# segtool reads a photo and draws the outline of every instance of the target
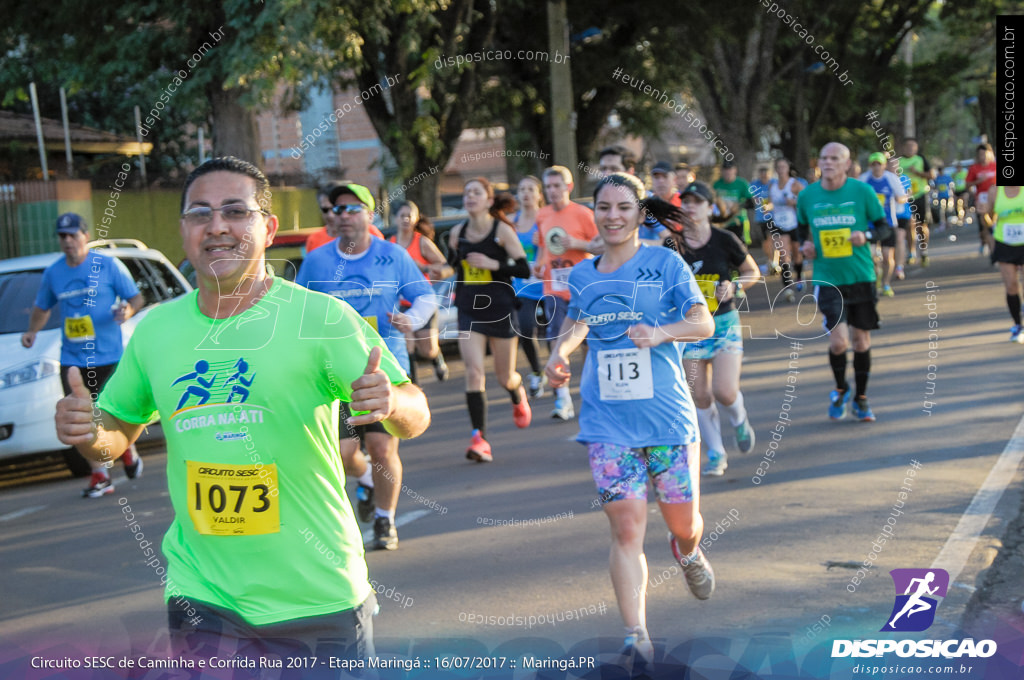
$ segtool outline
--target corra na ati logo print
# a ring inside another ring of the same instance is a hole
[[[949,573],[942,569],[923,569],[905,568],[891,570],[890,574],[894,582],[896,595],[894,605],[886,623],[880,630],[884,632],[919,632],[928,629],[934,621],[939,598],[946,597],[949,584]]]

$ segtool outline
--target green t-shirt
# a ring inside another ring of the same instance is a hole
[[[748,201],[753,199],[749,184],[745,179],[738,177],[729,184],[720,179],[714,182],[713,188],[720,198],[724,200],[730,212],[737,206],[741,207],[739,213],[727,221],[723,226],[735,226],[746,225],[747,221],[746,211],[743,207]]]
[[[816,252],[813,271],[815,281],[840,286],[863,282],[874,282],[876,278],[871,244],[854,246],[848,241],[852,231],[864,231],[870,229],[875,221],[885,218],[880,204],[872,188],[866,183],[853,179],[848,179],[838,190],[830,191],[823,189],[819,180],[798,193],[797,204],[798,223],[809,225]]]
[[[929,186],[927,180],[908,171],[924,172],[925,168],[925,163],[923,158],[919,154],[909,158],[904,157],[899,159],[899,166],[903,172],[911,181],[911,191],[912,197],[916,199],[928,192]]]
[[[370,347],[383,348],[381,366],[395,385],[409,381],[376,332],[342,301],[275,278],[269,292],[249,310],[227,319],[213,320],[200,312],[196,292],[154,309],[138,326],[117,369],[100,396],[99,407],[127,423],[147,423],[159,415],[167,441],[167,482],[175,517],[162,543],[168,578],[165,600],[176,590],[186,597],[232,610],[252,624],[261,625],[331,613],[357,607],[370,593],[360,531],[344,489],[345,476],[338,450],[338,400],[350,401],[350,384],[364,372]]]

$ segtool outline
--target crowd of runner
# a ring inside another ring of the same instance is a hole
[[[186,650],[227,637],[275,638],[255,651],[279,652],[282,639],[308,643],[324,636],[346,640],[356,655],[372,654],[372,608],[355,517],[374,526],[367,549],[394,550],[399,546],[395,517],[403,477],[398,441],[420,434],[430,422],[416,363],[429,361],[439,382],[451,372],[438,343],[438,307],[450,303],[434,286],[453,279],[468,421],[458,453],[479,464],[501,460],[488,442],[487,355],[492,356],[493,376],[508,394],[513,424],[528,428],[541,402],[556,421],[576,421],[610,532],[610,575],[626,631],[625,654],[642,664],[654,655],[646,620],[646,533],[648,479],[669,532],[668,544],[695,598],[708,599],[715,590],[714,570],[701,550],[700,477],[726,474],[729,442],[742,454],[754,449],[757,425],[746,410],[741,383],[743,350],[739,303],[753,284],[779,274],[782,301],[813,294],[828,337],[827,363],[835,381],[822,417],[875,421],[867,390],[872,367],[871,332],[879,328],[879,296],[893,296],[909,266],[929,266],[929,223],[940,231],[963,223],[973,211],[982,251],[998,263],[1013,324],[1010,340],[1024,343],[1019,278],[1024,262],[1024,195],[1018,187],[997,187],[991,147],[982,144],[970,169],[933,169],[910,139],[899,158],[871,152],[863,174],[855,168],[850,148],[835,142],[822,146],[812,174],[779,157],[750,184],[727,162],[712,185],[696,180],[693,168],[658,161],[651,169],[649,190],[637,175],[637,161],[623,146],[601,149],[596,177],[579,178],[557,164],[517,182],[513,200],[481,176],[465,182],[462,199],[466,219],[435,241],[434,228],[411,201],[392,206],[396,235],[387,241],[371,222],[376,203],[370,189],[350,182],[334,182],[317,193],[326,226],[310,240],[294,285],[268,275],[261,259],[278,226],[264,199],[268,184],[259,169],[237,159],[213,159],[190,175],[182,200],[182,236],[198,275],[198,291],[149,315],[126,350],[128,368],[115,373],[94,407],[91,393],[99,391],[73,352],[84,336],[80,324],[65,324],[65,393],[57,415],[59,436],[97,464],[86,496],[98,497],[113,490],[102,466],[124,450],[130,477],[143,471],[131,444],[156,413],[167,423],[180,416],[191,394],[180,387],[209,373],[161,329],[203,337],[212,328],[237,342],[216,355],[220,371],[234,370],[230,394],[196,404],[212,414],[238,397],[257,407],[300,379],[316,387],[307,396],[287,398],[294,422],[270,434],[255,422],[232,443],[209,444],[198,428],[168,436],[168,467],[175,517],[165,548],[174,578],[213,624],[196,627],[168,603],[173,643]],[[218,474],[255,475],[243,490],[260,501],[241,511],[233,531],[250,541],[240,554],[224,550],[220,511],[202,505]],[[275,357],[297,357],[273,368],[265,350],[235,350],[252,345],[229,320],[273,302],[296,332],[274,335]],[[62,216],[57,229],[67,254],[44,279],[44,285],[80,265],[88,229],[78,216]],[[231,566],[270,553],[287,556],[271,599],[253,579],[239,579]],[[115,328],[137,305],[137,293],[114,266],[110,294],[130,302],[97,322]],[[295,536],[296,518],[313,534],[340,547],[335,565]],[[44,287],[23,342],[28,347],[58,298]],[[310,299],[321,319],[340,318],[334,335],[301,333]],[[578,185],[596,180],[592,208],[572,199]],[[765,262],[760,267],[747,249],[760,235]],[[347,476],[356,480],[354,513],[344,490]],[[316,469],[324,483],[304,481],[303,464]],[[518,346],[522,346],[530,372],[517,372]],[[319,571],[288,574],[307,558]],[[258,440],[263,460],[246,445]]]

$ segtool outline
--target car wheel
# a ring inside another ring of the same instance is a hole
[[[74,477],[84,477],[90,475],[92,471],[90,463],[74,447],[70,447],[62,451],[65,462],[68,468]]]

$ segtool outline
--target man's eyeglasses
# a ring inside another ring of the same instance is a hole
[[[234,204],[216,208],[204,206],[199,206],[185,211],[181,216],[188,225],[205,225],[212,221],[214,212],[220,212],[223,219],[228,222],[238,223],[248,221],[253,213],[259,213],[269,217],[269,212],[262,209],[253,209],[241,204]]]
[[[339,215],[343,213],[354,214],[360,213],[366,209],[366,206],[359,204],[351,204],[347,205],[342,205],[327,207],[320,206],[323,214],[330,212],[336,215]]]

